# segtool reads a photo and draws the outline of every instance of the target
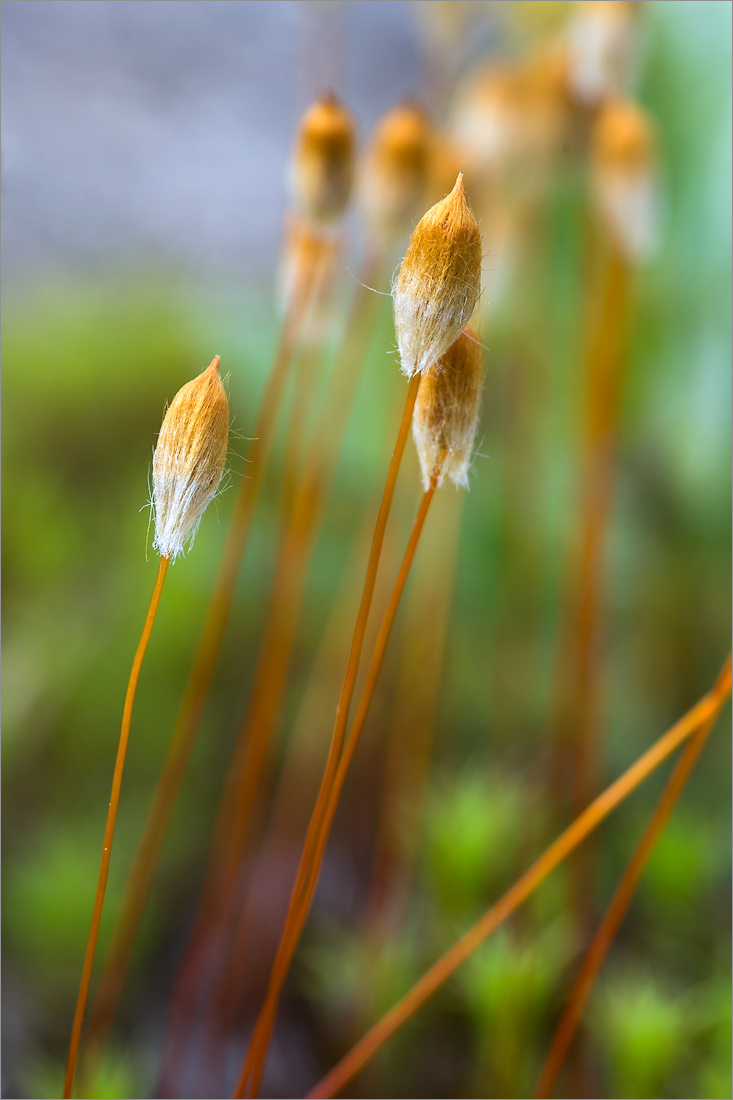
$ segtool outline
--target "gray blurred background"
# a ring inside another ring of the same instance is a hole
[[[193,270],[203,279],[224,269],[248,270],[251,279],[272,279],[285,199],[285,166],[297,118],[315,93],[333,86],[354,110],[364,133],[387,107],[419,87],[419,63],[414,10],[403,2],[301,3],[290,0],[208,0],[204,3],[187,0],[8,0],[2,4],[3,194],[3,263],[5,278],[34,277],[40,267],[57,273],[115,262],[135,266],[141,254]]]

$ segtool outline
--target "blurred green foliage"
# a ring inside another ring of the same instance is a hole
[[[632,975],[616,975],[603,985],[594,1019],[608,1056],[611,1094],[621,1098],[639,1095],[666,1095],[678,1071],[683,1039],[689,1040],[694,1024],[681,998],[672,996],[655,981],[638,972]]]
[[[522,828],[522,819],[527,807],[526,791],[508,776],[487,778],[476,772],[468,772],[456,782],[446,783],[441,795],[436,794],[426,809],[425,847],[429,878],[436,890],[435,904],[450,918],[457,917],[464,922],[466,914],[475,913],[477,917],[492,895],[515,866]]]

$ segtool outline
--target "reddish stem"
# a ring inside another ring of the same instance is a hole
[[[343,748],[349,709],[353,695],[387,522],[421,377],[417,374],[411,378],[396,443],[388,471],[382,500],[376,523],[363,589],[362,597],[355,625],[346,672],[338,704],[327,763],[305,841],[300,867],[292,895],[285,926],[271,976],[270,988],[237,1085],[235,1095],[241,1096],[252,1070],[257,1063],[260,1035],[267,1034],[264,1055],[269,1037],[269,1022],[270,1004],[276,1004],[289,966],[288,947],[289,931],[297,921],[298,909],[306,882],[307,870],[318,842],[320,826]]]
[[[152,630],[169,562],[169,558],[161,557],[151,598],[142,632],[133,660],[127,688],[104,837],[96,894],[72,1028],[66,1068],[63,1095],[64,1099],[71,1098],[84,1014],[87,1001],[104,902],[122,780],[133,707],[141,666]]]
[[[718,715],[716,711],[700,728],[687,745],[670,778],[650,822],[627,867],[601,924],[588,950],[557,1029],[541,1073],[535,1098],[550,1098],[557,1076],[563,1064],[594,982],[632,900],[642,874],[715,723]],[[731,674],[731,659],[729,655],[714,690],[730,692]]]
[[[730,695],[731,684],[729,679],[716,681],[715,686],[621,776],[588,806],[504,895],[501,899],[438,960],[394,1007],[374,1025],[371,1029],[318,1084],[309,1094],[309,1098],[334,1096],[357,1074],[398,1030],[406,1023],[479,947],[529,898],[548,876],[627,797],[684,742],[706,722],[716,717]]]

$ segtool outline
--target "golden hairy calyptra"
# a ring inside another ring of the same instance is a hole
[[[291,168],[291,183],[294,202],[297,212],[314,227],[327,229],[342,216],[350,198],[354,167],[355,125],[350,113],[332,93],[315,102],[303,116],[296,140]]]
[[[153,459],[153,498],[155,513],[155,547],[162,556],[173,559],[182,552],[186,542],[193,539],[204,511],[215,495],[224,471],[228,444],[229,414],[227,397],[220,379],[219,367],[220,359],[216,356],[208,368],[178,391],[164,417]]]
[[[481,239],[478,225],[466,202],[460,173],[452,192],[428,211],[415,228],[393,289],[394,320],[403,371],[408,377],[428,370],[452,344],[473,314],[480,292],[481,268]]]
[[[473,328],[469,323],[444,355],[422,378],[413,415],[413,434],[421,469],[423,484],[427,491],[434,476],[439,487],[448,476],[458,487],[468,488],[468,476],[478,424],[483,377],[483,349]]]

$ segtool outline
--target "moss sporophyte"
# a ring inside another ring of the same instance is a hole
[[[66,1069],[63,1097],[71,1097],[82,1027],[102,915],[134,700],[142,662],[152,630],[169,563],[182,552],[186,543],[192,540],[206,508],[216,495],[224,470],[228,446],[229,418],[228,401],[219,376],[219,359],[217,355],[207,370],[177,392],[164,418],[153,461],[155,521],[155,545],[161,555],[153,593],[132,665],[126,693],[91,924],[75,1011]]]

